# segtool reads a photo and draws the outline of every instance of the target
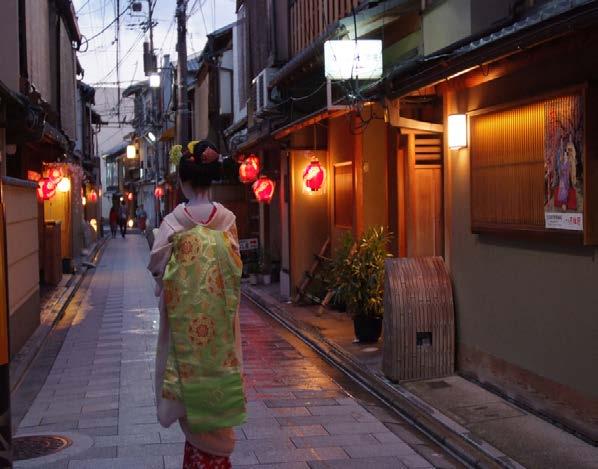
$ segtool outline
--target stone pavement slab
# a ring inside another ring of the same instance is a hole
[[[52,463],[39,460],[39,467],[75,469],[91,469],[180,468],[183,459],[184,436],[177,424],[166,430],[157,423],[154,390],[154,358],[158,328],[159,313],[153,291],[153,280],[145,268],[148,252],[146,240],[138,235],[109,241],[103,256],[86,290],[81,292],[79,307],[42,387],[20,424],[18,433],[50,431],[60,434],[68,431],[75,443],[73,451],[57,454]],[[235,431],[238,442],[232,460],[234,467],[249,467],[290,469],[311,467],[376,468],[430,467],[429,463],[366,407],[345,392],[326,372],[277,333],[257,311],[244,302],[240,307],[249,420]],[[16,463],[14,467],[29,467],[35,460]],[[388,416],[375,407],[382,418]],[[77,446],[79,440],[89,444]]]

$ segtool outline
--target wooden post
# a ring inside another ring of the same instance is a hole
[[[364,229],[364,215],[363,170],[363,135],[361,132],[357,132],[354,136],[354,163],[353,167],[354,175],[354,234],[356,239],[359,239],[363,233]],[[353,116],[352,119],[357,120],[357,117]]]
[[[406,226],[406,256],[412,256],[416,249],[415,222],[416,209],[415,164],[415,133],[408,133],[407,138],[406,170],[405,173],[406,178],[405,183],[405,192],[406,202],[405,206],[406,212],[405,222]]]

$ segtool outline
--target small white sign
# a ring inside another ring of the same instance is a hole
[[[240,251],[244,251],[257,250],[259,246],[259,243],[258,238],[250,238],[246,239],[240,239],[239,241],[239,245]]]
[[[571,213],[547,212],[545,215],[545,224],[546,228],[551,229],[571,230],[578,231],[583,231],[583,214],[579,213]]]
[[[328,79],[360,79],[367,80],[381,78],[383,71],[382,46],[382,40],[333,40],[325,42],[324,48],[325,56],[325,74]]]

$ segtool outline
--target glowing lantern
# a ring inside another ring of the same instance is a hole
[[[260,168],[260,161],[257,156],[252,154],[248,158],[244,159],[239,169],[239,178],[241,182],[246,184],[251,183],[257,180],[259,174]]]
[[[159,199],[163,197],[164,195],[164,190],[161,186],[157,186],[154,191],[154,193],[155,197]]]
[[[30,181],[39,182],[42,177],[40,173],[33,171],[27,171],[27,179]]]
[[[96,233],[98,229],[97,222],[97,221],[94,217],[93,219],[91,219],[89,223]]]
[[[467,147],[467,116],[463,114],[454,114],[448,116],[448,147],[455,150]]]
[[[275,188],[275,182],[266,176],[262,176],[254,182],[252,188],[257,199],[260,203],[264,203],[269,204],[273,197]]]
[[[126,155],[127,159],[135,159],[137,156],[137,150],[135,145],[133,144],[128,144],[126,150]]]
[[[87,202],[87,201],[86,197],[83,196],[81,200],[82,200],[82,205],[85,206],[86,206]]]
[[[322,186],[324,182],[325,178],[325,172],[323,168],[320,164],[318,159],[314,157],[311,162],[306,168],[303,174],[303,180],[305,188],[313,192],[318,191]]]
[[[38,186],[39,186],[37,191],[39,199],[45,201],[51,199],[55,195],[56,191],[56,184],[48,178],[43,178],[38,182]]]
[[[50,168],[48,176],[50,180],[57,184],[64,178],[63,174],[60,168],[56,167],[55,167],[51,169]]]
[[[127,200],[129,201],[133,201],[133,199],[134,197],[132,192],[129,192],[127,195]]]
[[[134,223],[133,219],[129,219],[128,224],[127,222],[127,226],[130,228],[133,228],[134,224]]]
[[[57,190],[60,192],[65,193],[70,191],[71,187],[71,183],[69,178],[67,177],[62,177],[57,184]]]
[[[98,195],[96,191],[94,190],[92,190],[89,194],[89,201],[92,203],[96,203],[98,199]]]

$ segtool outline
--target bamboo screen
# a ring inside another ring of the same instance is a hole
[[[543,229],[544,225],[544,137],[545,101],[519,107],[471,117],[471,210],[473,231],[490,228]]]

